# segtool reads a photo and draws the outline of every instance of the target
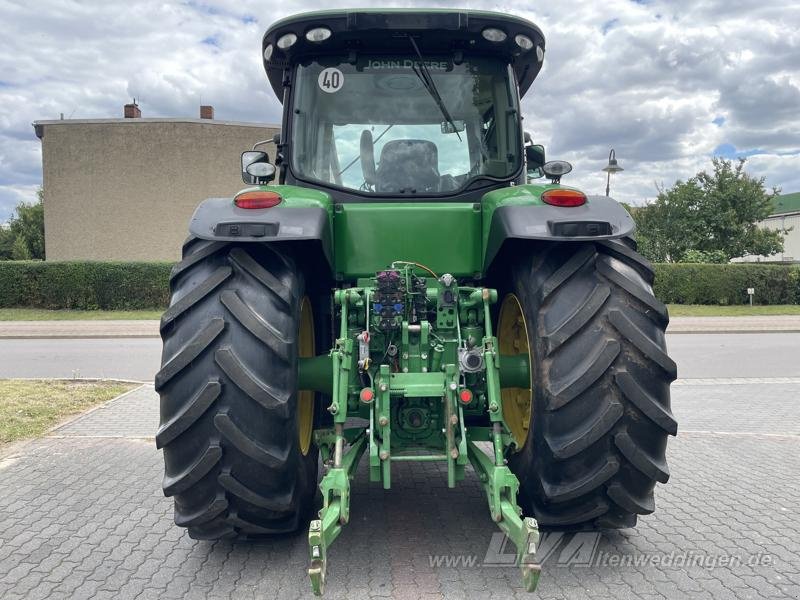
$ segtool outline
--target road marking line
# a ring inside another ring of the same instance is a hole
[[[703,386],[726,385],[772,384],[800,384],[800,377],[783,377],[763,378],[752,377],[748,378],[685,378],[674,381],[672,385],[683,386]]]
[[[123,434],[119,435],[108,435],[86,434],[80,434],[64,435],[61,434],[57,435],[47,435],[47,439],[66,439],[85,438],[108,439],[131,439],[152,441],[156,438],[154,436],[140,435],[127,435]]]
[[[679,435],[689,434],[702,435],[740,436],[767,437],[790,439],[800,439],[800,434],[786,433],[773,433],[751,432],[710,431],[709,430],[679,430]]]

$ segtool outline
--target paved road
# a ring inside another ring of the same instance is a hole
[[[161,340],[153,338],[118,338],[114,339],[0,339],[0,378],[17,377],[55,377],[118,378],[142,381],[152,381],[160,363]]]
[[[348,600],[388,598],[428,599],[497,598],[542,599],[771,599],[800,597],[800,489],[796,483],[800,462],[800,379],[781,383],[743,383],[739,380],[680,382],[673,387],[673,406],[682,431],[669,445],[670,483],[657,489],[655,514],[642,518],[638,528],[591,537],[571,535],[550,538],[541,584],[535,597],[520,591],[517,569],[490,564],[486,557],[496,528],[489,518],[484,495],[472,470],[456,490],[447,490],[445,471],[436,463],[426,463],[416,471],[410,463],[398,463],[394,489],[388,492],[369,482],[363,463],[354,482],[352,520],[331,550],[327,598]],[[162,459],[151,438],[157,422],[156,395],[148,385],[0,459],[0,597],[5,600],[43,598],[101,599],[106,598],[308,598],[306,536],[299,535],[252,543],[194,541],[172,523],[172,502],[161,495]]]
[[[667,336],[669,353],[678,365],[678,378],[721,377],[769,377],[800,376],[800,333],[773,333],[763,334],[676,334]]]
[[[0,378],[15,377],[113,377],[151,382],[159,366],[161,348],[159,339],[128,339],[0,339]],[[720,377],[767,377],[800,376],[800,333],[780,333],[754,334],[676,334],[667,336],[670,353],[677,361],[679,378]]]

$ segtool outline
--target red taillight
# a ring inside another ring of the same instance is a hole
[[[572,207],[584,205],[587,199],[585,194],[577,190],[563,189],[551,189],[544,192],[541,197],[544,202],[550,205],[562,207]]]
[[[261,209],[274,207],[282,201],[282,197],[278,193],[270,191],[250,191],[238,194],[234,200],[235,205],[240,208],[247,209]]]
[[[371,403],[374,398],[374,391],[370,388],[363,388],[360,392],[360,401],[366,404]]]
[[[460,391],[459,396],[460,401],[464,404],[469,404],[472,400],[473,396],[471,391],[465,388]]]

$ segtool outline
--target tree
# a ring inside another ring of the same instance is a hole
[[[734,165],[732,161],[713,158],[713,173],[703,171],[684,182],[679,180],[671,189],[660,189],[657,199],[651,204],[633,209],[632,215],[637,223],[639,247],[642,253],[651,260],[658,262],[727,262],[732,258],[748,255],[769,255],[783,251],[783,232],[759,227],[758,223],[771,214],[772,198],[779,192],[768,193],[764,187],[765,179],[752,177],[744,171],[746,159],[742,158]]]
[[[0,260],[9,260],[11,257],[12,249],[15,239],[12,235],[9,226],[5,224],[0,224]]]
[[[38,197],[38,202],[34,204],[18,203],[14,214],[6,227],[0,228],[0,260],[20,260],[37,259],[41,260],[45,259],[44,232],[43,190],[40,188],[37,193]]]
[[[18,235],[14,240],[11,250],[11,260],[29,260],[32,258],[31,253],[23,237]]]

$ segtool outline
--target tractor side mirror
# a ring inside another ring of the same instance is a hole
[[[269,158],[266,152],[260,151],[246,151],[242,153],[241,159],[242,179],[244,183],[252,185],[265,185],[275,177],[276,169],[274,165],[269,162]]]
[[[543,174],[541,169],[545,162],[545,150],[543,145],[529,145],[525,147],[525,152],[527,167],[527,177],[530,179],[534,179],[542,176]]]
[[[465,131],[466,127],[466,122],[463,120],[455,120],[451,122],[442,122],[440,128],[442,134],[450,134]]]

